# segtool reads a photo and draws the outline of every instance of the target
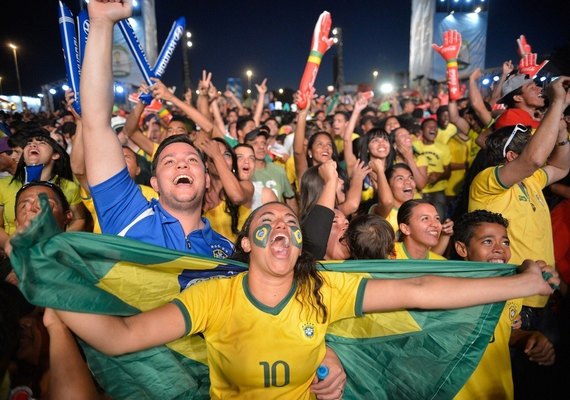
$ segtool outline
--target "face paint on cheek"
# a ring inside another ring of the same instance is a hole
[[[267,224],[263,224],[257,228],[256,229],[253,236],[253,241],[258,247],[265,248],[267,245],[269,237],[269,235],[271,231],[271,226]]]
[[[294,226],[291,229],[291,243],[296,247],[300,249],[302,248],[302,242],[303,242],[302,238],[302,234],[301,230],[298,227]]]

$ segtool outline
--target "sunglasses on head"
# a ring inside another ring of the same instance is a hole
[[[524,125],[520,124],[517,124],[510,135],[505,144],[503,148],[503,157],[506,158],[507,149],[510,144],[514,138],[515,134],[519,132],[526,132],[528,131],[528,127]]]

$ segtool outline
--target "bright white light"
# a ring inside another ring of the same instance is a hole
[[[247,89],[246,92],[247,94],[251,94],[251,89]]]
[[[332,85],[328,85],[327,87],[327,91],[332,92],[334,91],[334,86]]]
[[[482,84],[486,86],[487,85],[491,82],[490,81],[488,78],[484,78],[482,81]]]
[[[64,84],[61,86],[62,90],[67,91],[69,88],[70,87],[66,84]]]
[[[251,78],[252,74],[253,74],[251,70],[247,70],[246,73],[247,77],[250,78]]]
[[[53,88],[52,87],[49,91],[50,94],[55,95],[57,93],[56,89]]]
[[[470,3],[472,1],[470,0],[466,0],[466,3]]]
[[[193,46],[192,40],[191,42],[189,39],[186,43],[187,47],[190,48]]]
[[[338,38],[334,37],[332,40],[334,44],[338,43]]]
[[[186,31],[186,36],[187,38],[191,38],[192,37],[192,33],[190,31]]]
[[[455,11],[451,10],[453,11],[450,11],[449,16],[453,16],[453,15]]]
[[[384,94],[387,94],[393,92],[394,88],[393,84],[389,83],[383,83],[380,87],[380,92]]]
[[[458,3],[460,1],[458,0],[454,0],[455,3]]]
[[[42,98],[45,96],[41,93],[39,93],[38,92],[37,97]]]
[[[544,77],[543,75],[540,79],[541,82],[544,82],[546,79],[545,75]]]
[[[121,94],[125,91],[124,90],[123,86],[119,85],[116,85],[115,88],[115,92]]]
[[[137,0],[133,0],[133,7],[136,8],[139,6],[139,2]]]
[[[196,90],[196,94],[199,95],[200,91],[199,93],[199,90]]]
[[[494,82],[496,82],[500,80],[500,77],[498,76],[494,76],[493,79]]]
[[[283,94],[284,91],[283,88],[281,88],[277,91],[279,91],[279,94]]]
[[[376,69],[374,72],[373,70],[373,74],[372,72],[374,78],[377,78],[379,73],[378,72]]]
[[[481,7],[477,7],[477,8],[473,11],[477,14],[481,12]]]
[[[337,35],[338,31],[338,29],[337,28],[333,28],[332,33],[333,35]]]

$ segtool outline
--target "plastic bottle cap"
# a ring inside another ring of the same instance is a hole
[[[317,372],[316,373],[319,380],[322,380],[326,378],[329,372],[328,367],[321,365],[317,370]]]

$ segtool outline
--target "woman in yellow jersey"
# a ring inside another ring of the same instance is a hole
[[[261,206],[249,216],[236,242],[235,258],[249,264],[249,270],[228,278],[203,281],[187,288],[173,301],[157,308],[127,318],[112,316],[56,311],[66,325],[90,345],[110,355],[124,354],[170,342],[186,335],[202,333],[206,341],[211,386],[210,395],[211,399],[259,398],[314,399],[315,372],[323,360],[326,349],[325,336],[328,326],[339,319],[371,313],[411,308],[428,309],[457,308],[509,299],[537,293],[549,294],[553,291],[549,283],[559,284],[557,273],[542,263],[528,262],[523,266],[523,272],[513,276],[477,279],[425,276],[406,279],[367,279],[363,275],[318,270],[310,255],[302,252],[303,242],[298,218],[288,206],[276,202]],[[342,385],[326,398],[342,398]],[[542,269],[554,274],[547,283],[542,277]]]
[[[400,236],[398,241],[395,245],[395,259],[436,259],[441,260],[446,258],[431,250],[440,245],[440,238],[442,234],[443,227],[436,209],[434,205],[427,200],[421,199],[414,199],[403,202],[398,211],[397,218]],[[447,231],[445,248],[449,241],[449,237],[454,233],[451,228],[451,232]]]
[[[418,158],[418,154],[414,152],[413,145],[413,139],[409,130],[403,127],[399,127],[392,131],[390,135],[396,155],[394,160],[394,164],[404,163],[408,165],[412,172],[413,178],[416,184],[416,190],[421,191],[427,182],[427,163],[425,158]]]
[[[213,229],[227,238],[234,241],[240,228],[251,211],[245,204],[251,202],[254,192],[254,187],[251,180],[240,180],[237,174],[237,158],[232,148],[224,139],[218,138],[209,139],[201,136],[195,143],[208,156],[207,165],[210,180],[210,184],[207,190],[203,207],[204,215],[209,221]]]
[[[395,232],[398,232],[399,228],[397,219],[398,211],[402,203],[408,200],[415,198],[416,190],[416,183],[411,168],[406,164],[402,163],[398,163],[386,169],[385,174],[378,173],[378,202],[371,207],[370,212],[385,218],[390,224]]]

